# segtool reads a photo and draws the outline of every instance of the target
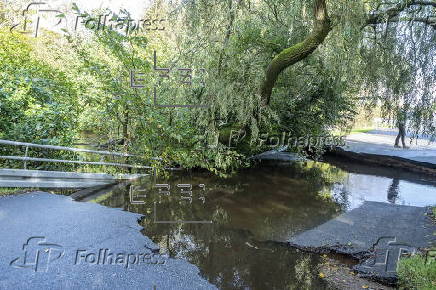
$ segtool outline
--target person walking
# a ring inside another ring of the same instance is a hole
[[[404,149],[408,149],[410,147],[407,147],[405,143],[406,131],[406,125],[407,115],[404,109],[401,109],[398,114],[397,117],[397,126],[399,130],[398,134],[396,138],[394,147],[399,148],[400,148],[399,143],[400,137],[401,139],[402,145]]]

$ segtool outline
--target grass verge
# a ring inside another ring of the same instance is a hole
[[[70,188],[63,189],[59,188],[51,189],[43,188],[45,189],[33,188],[0,188],[0,196],[19,194],[36,191],[43,191],[48,192],[53,194],[64,195],[70,195],[76,191],[79,189],[68,189]]]
[[[355,133],[366,133],[372,130],[375,130],[372,128],[359,128],[351,130],[350,134]]]
[[[427,252],[427,258],[422,255],[416,255],[406,258],[402,258],[399,263],[397,271],[399,280],[399,289],[408,289],[427,290],[436,289],[436,261],[433,259],[436,257],[430,257]]]
[[[4,195],[8,195],[24,193],[25,192],[32,191],[32,188],[0,188],[0,196]]]
[[[426,256],[418,254],[407,258],[402,258],[399,262],[397,272],[399,281],[399,285],[400,289],[410,289],[425,290],[436,289],[436,247],[426,252]],[[434,222],[436,222],[436,207],[432,207],[432,217]],[[436,233],[432,234],[436,235]]]

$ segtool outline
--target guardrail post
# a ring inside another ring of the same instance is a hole
[[[27,158],[28,156],[28,148],[30,147],[26,146],[25,149],[25,156],[23,157]],[[24,164],[24,170],[28,169],[27,168],[27,162],[25,159]]]

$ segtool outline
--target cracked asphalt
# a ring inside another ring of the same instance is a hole
[[[158,246],[140,232],[141,228],[138,224],[141,215],[106,207],[93,203],[82,203],[73,201],[70,197],[39,192],[0,197],[0,289],[169,289],[218,289],[201,277],[197,267],[181,259],[174,259],[158,253]]]

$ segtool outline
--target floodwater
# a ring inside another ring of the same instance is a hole
[[[288,247],[285,242],[293,235],[320,225],[344,212],[359,206],[366,200],[418,206],[436,205],[436,180],[429,180],[417,175],[384,168],[358,165],[336,159],[328,159],[329,163],[317,162],[306,162],[283,166],[265,166],[244,170],[226,180],[207,173],[175,173],[166,179],[151,180],[146,178],[134,184],[99,197],[94,201],[106,206],[122,208],[146,216],[141,222],[144,234],[159,245],[161,253],[167,253],[173,257],[186,259],[200,269],[201,275],[221,289],[326,289],[325,281],[319,277],[318,265],[324,260],[319,255],[304,252]]]

